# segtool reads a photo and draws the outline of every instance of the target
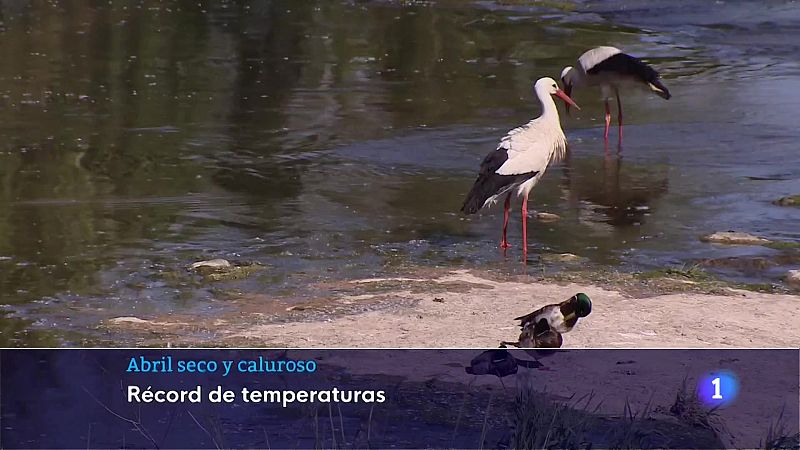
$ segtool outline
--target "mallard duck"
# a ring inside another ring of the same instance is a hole
[[[501,345],[511,345],[526,348],[560,348],[563,342],[561,334],[570,331],[577,322],[578,318],[586,317],[591,311],[591,301],[585,293],[579,293],[563,302],[545,306],[527,315],[515,318],[515,320],[520,320],[521,333],[517,342],[502,342]]]
[[[590,299],[585,293],[579,293],[560,303],[547,305],[529,314],[513,319],[520,320],[523,333],[528,328],[533,328],[537,326],[542,319],[546,320],[549,327],[556,332],[561,333],[569,332],[576,325],[578,318],[582,318],[589,315],[592,308],[592,304]],[[546,330],[540,329],[541,333]]]

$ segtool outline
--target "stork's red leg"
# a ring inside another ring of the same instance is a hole
[[[501,243],[500,244],[500,248],[506,249],[510,246],[507,240],[507,228],[509,217],[509,211],[511,194],[509,193],[506,197],[504,204],[504,222],[503,226]]]
[[[623,142],[622,141],[623,131],[623,113],[621,101],[618,90],[616,96],[618,107],[618,135],[619,143]]]
[[[608,138],[611,119],[610,107],[608,99],[606,97],[605,102],[605,125],[604,138],[606,145],[608,142]]]
[[[527,261],[527,195],[523,196],[521,212],[522,214],[522,223],[523,245],[522,249],[523,251],[523,261]]]

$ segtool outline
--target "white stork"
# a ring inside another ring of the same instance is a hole
[[[533,87],[542,106],[542,115],[524,125],[509,131],[501,140],[497,148],[486,156],[481,164],[478,177],[467,196],[461,209],[465,214],[473,214],[482,208],[492,204],[501,196],[506,195],[504,206],[504,220],[500,247],[504,249],[509,247],[506,235],[509,216],[510,197],[515,193],[522,198],[522,208],[523,259],[527,257],[527,199],[530,192],[542,176],[550,161],[563,159],[566,152],[567,142],[560,125],[558,111],[551,95],[559,96],[564,102],[579,109],[572,99],[561,90],[552,78],[545,77],[538,80]]]
[[[621,143],[623,118],[619,89],[625,87],[642,87],[668,100],[671,96],[667,88],[661,83],[659,73],[649,65],[634,57],[624,53],[615,47],[605,46],[600,46],[587,51],[580,56],[575,67],[568,66],[562,70],[561,77],[565,93],[570,96],[575,87],[600,86],[605,105],[605,125],[604,140],[607,145],[611,117],[609,103],[612,94],[616,96],[618,111],[619,142]]]

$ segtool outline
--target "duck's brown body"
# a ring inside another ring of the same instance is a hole
[[[517,342],[503,342],[500,344],[510,345],[522,348],[560,348],[563,342],[561,333],[551,328],[545,319],[541,319],[538,323],[533,326],[526,328],[524,326]]]

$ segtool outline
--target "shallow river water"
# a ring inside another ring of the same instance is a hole
[[[544,270],[537,254],[570,252],[585,257],[597,267],[643,270],[699,264],[715,275],[741,282],[779,284],[786,270],[800,266],[797,248],[725,247],[699,242],[701,234],[735,229],[793,245],[800,243],[800,208],[773,206],[772,200],[800,192],[800,8],[798,2],[620,1],[393,1],[87,2],[0,1],[0,200],[0,346],[92,344],[97,323],[109,317],[186,312],[212,314],[220,308],[216,293],[222,288],[299,297],[312,282],[374,275],[412,266],[486,267],[513,273]],[[614,45],[657,66],[674,97],[669,101],[636,92],[623,96],[626,114],[624,147],[602,147],[602,105],[595,91],[579,91],[574,97],[583,109],[561,120],[572,150],[567,162],[551,167],[531,197],[531,209],[559,214],[561,221],[529,223],[531,265],[520,265],[518,210],[513,210],[508,256],[497,251],[501,210],[464,218],[458,211],[482,158],[508,130],[540,114],[531,85],[540,76],[555,77],[585,49],[598,45]],[[257,277],[215,285],[173,280],[164,274],[182,274],[192,262],[215,257],[264,264]]]

